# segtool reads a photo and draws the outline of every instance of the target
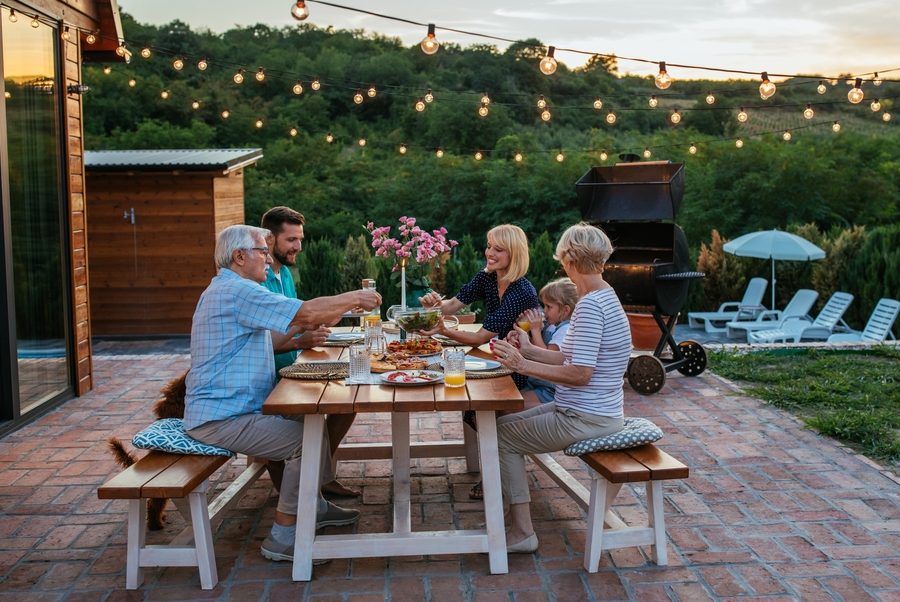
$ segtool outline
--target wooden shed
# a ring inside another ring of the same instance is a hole
[[[90,250],[90,302],[93,335],[166,335],[190,333],[192,315],[199,297],[216,272],[213,257],[216,236],[224,227],[244,222],[243,169],[263,157],[261,149],[208,149],[204,150],[141,150],[84,152],[88,194],[86,200],[88,242]]]

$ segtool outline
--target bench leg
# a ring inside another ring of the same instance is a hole
[[[646,486],[648,513],[648,519],[649,525],[653,530],[653,555],[655,563],[660,566],[667,566],[666,535],[664,517],[662,483],[661,481],[647,481]]]
[[[205,492],[205,488],[200,492],[195,491],[189,494],[190,514],[193,527],[198,570],[200,575],[201,587],[205,590],[212,590],[218,582],[217,570],[212,539],[212,534]]]
[[[146,499],[130,499],[129,504],[127,530],[126,589],[133,590],[138,588],[143,581],[143,571],[140,565],[140,550],[144,547],[146,531]]]
[[[587,525],[586,541],[584,559],[584,567],[587,572],[593,573],[598,571],[600,558],[602,551],[602,539],[607,506],[609,501],[607,495],[608,482],[594,473],[592,475]]]

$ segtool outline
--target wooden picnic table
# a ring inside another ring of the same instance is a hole
[[[393,463],[393,528],[391,532],[342,535],[316,535],[316,512],[298,512],[293,571],[294,581],[310,581],[313,559],[322,559],[466,553],[488,553],[491,574],[508,573],[496,428],[496,410],[523,410],[524,402],[510,375],[495,378],[467,379],[465,387],[451,388],[442,384],[404,387],[387,385],[346,385],[343,380],[311,380],[281,379],[263,405],[263,414],[305,417],[298,504],[300,508],[316,508],[319,495],[319,469],[326,414],[390,412],[392,427],[390,453]],[[462,455],[465,446],[457,442],[411,447],[409,413],[418,412],[474,410],[477,418],[480,462],[483,482],[486,529],[413,532],[411,528],[410,490],[410,468],[411,448],[416,450],[415,457],[441,457]],[[325,347],[303,352],[298,361],[340,360],[346,353],[346,347]],[[357,444],[354,458],[385,457],[386,446]],[[472,349],[470,354],[485,357],[484,350]]]

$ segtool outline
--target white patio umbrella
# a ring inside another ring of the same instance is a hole
[[[825,258],[825,252],[820,248],[802,237],[775,229],[776,230],[760,231],[746,234],[726,243],[723,247],[724,251],[737,256],[770,259],[772,267],[771,288],[772,304],[770,309],[775,309],[775,260],[807,261]]]

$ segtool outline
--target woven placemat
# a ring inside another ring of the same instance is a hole
[[[348,377],[349,369],[349,364],[346,362],[307,362],[305,363],[297,363],[283,368],[278,372],[282,377],[286,378],[306,380],[329,380],[344,379]]]
[[[502,367],[491,370],[477,371],[466,371],[466,379],[487,379],[505,376],[513,374],[513,371],[503,367]],[[427,370],[433,370],[442,371],[443,369],[441,362],[435,362],[426,367]]]

